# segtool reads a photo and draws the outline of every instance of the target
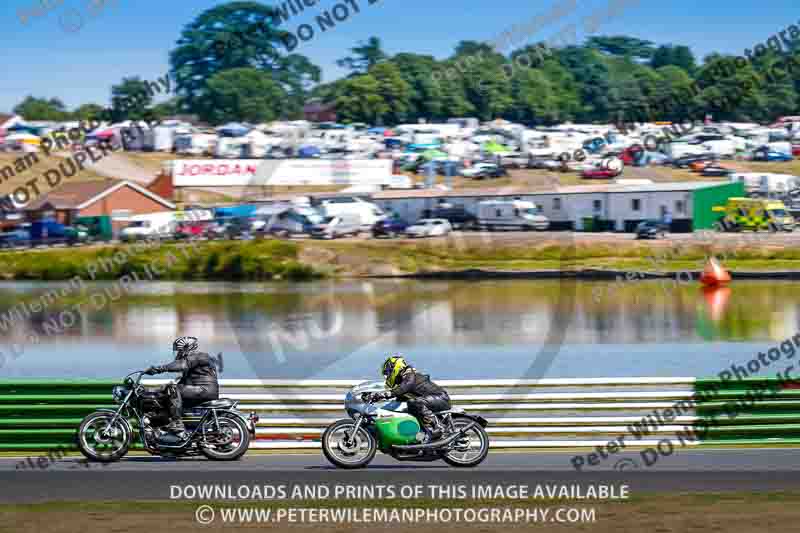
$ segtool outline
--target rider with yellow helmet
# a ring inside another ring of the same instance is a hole
[[[443,432],[443,428],[434,413],[450,409],[451,407],[449,396],[445,390],[431,381],[429,375],[420,373],[414,368],[399,354],[395,354],[388,357],[383,363],[382,370],[388,392],[384,393],[378,393],[376,397],[387,399],[393,397],[408,403],[408,412],[417,417],[432,440],[439,438]]]

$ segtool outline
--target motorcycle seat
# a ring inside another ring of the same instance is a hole
[[[450,408],[452,409],[441,411],[436,411],[435,414],[440,415],[448,414],[451,413],[456,414],[460,414],[465,412],[464,409],[460,408]]]
[[[208,401],[198,405],[192,407],[192,409],[219,409],[228,408],[232,407],[235,403],[234,401],[226,398],[220,398],[220,399]]]

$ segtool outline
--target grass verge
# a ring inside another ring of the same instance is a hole
[[[296,500],[220,503],[195,501],[141,502],[58,502],[16,505],[0,505],[0,532],[26,533],[31,532],[111,531],[122,533],[130,531],[228,531],[234,529],[255,529],[281,531],[313,528],[315,532],[368,531],[417,532],[435,527],[438,532],[530,530],[589,531],[601,533],[634,532],[674,533],[692,531],[736,531],[742,533],[789,531],[800,516],[800,492],[742,492],[737,493],[665,494],[654,493],[634,495],[626,501],[480,500],[324,500],[320,501]],[[265,523],[223,523],[219,516],[221,508],[271,508],[275,514],[279,509],[300,508],[307,509],[374,508],[407,509],[411,508],[434,509],[452,508],[549,509],[548,518],[553,518],[557,508],[595,509],[594,519],[575,523],[534,522],[520,523],[310,523],[289,523],[285,521]],[[216,511],[214,523],[200,526],[195,519],[195,509],[204,504],[210,504]]]
[[[326,276],[347,277],[444,273],[478,269],[498,272],[576,271],[597,269],[631,272],[663,273],[701,270],[710,256],[720,257],[728,270],[755,272],[800,271],[800,249],[775,245],[750,243],[746,246],[722,241],[712,244],[621,241],[602,243],[568,242],[567,238],[557,241],[551,238],[523,237],[499,238],[483,242],[478,234],[419,240],[381,240],[353,239],[338,241],[298,240],[294,241],[272,240],[117,245],[18,251],[0,254],[0,280],[67,280],[79,275],[84,279],[111,280],[134,272],[142,279],[155,279],[149,270],[160,280],[254,281],[275,280],[308,280]]]

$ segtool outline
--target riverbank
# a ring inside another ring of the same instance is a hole
[[[73,248],[36,249],[0,253],[0,279],[58,281],[68,280],[78,276],[86,280],[112,280],[134,272],[142,279],[224,281],[259,281],[282,280],[300,281],[321,278],[383,277],[494,278],[500,277],[537,278],[573,277],[585,279],[615,279],[620,276],[631,278],[696,276],[710,256],[717,256],[736,278],[800,278],[800,249],[790,243],[721,241],[711,243],[620,240],[609,242],[596,242],[564,233],[557,237],[539,236],[486,238],[492,235],[462,235],[455,237],[414,240],[347,239],[334,241],[298,240],[271,240],[179,243],[140,245],[101,245]]]

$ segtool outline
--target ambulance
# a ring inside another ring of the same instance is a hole
[[[755,231],[766,230],[774,232],[781,231],[793,231],[795,224],[795,220],[788,212],[782,201],[754,198],[729,198],[726,205],[713,207],[713,211],[722,214],[715,225],[718,231],[735,232],[745,230]]]

